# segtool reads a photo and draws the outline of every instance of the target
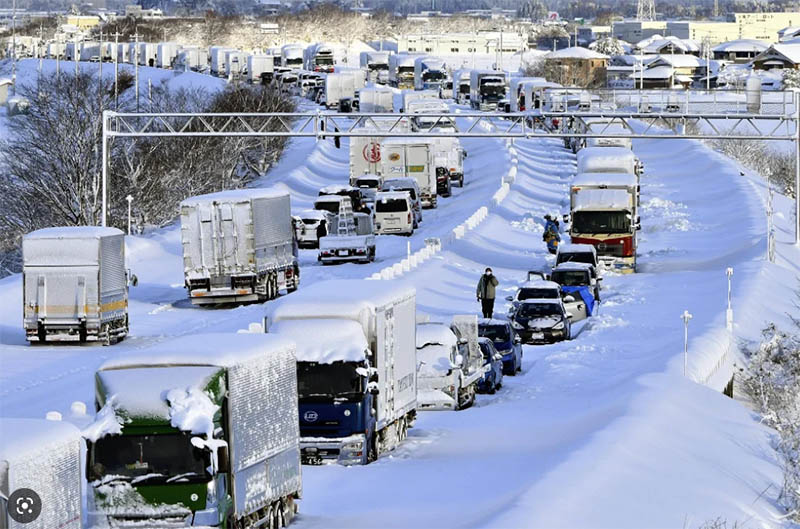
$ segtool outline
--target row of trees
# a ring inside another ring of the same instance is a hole
[[[8,138],[0,148],[0,212],[0,275],[18,270],[20,237],[27,232],[47,226],[99,224],[101,211],[102,139],[102,110],[114,108],[114,87],[111,81],[99,82],[96,77],[83,74],[77,76],[63,72],[58,76],[43,78],[36,86],[22,87],[21,91],[31,103],[29,115],[11,117]],[[176,217],[178,203],[188,196],[245,186],[264,173],[279,159],[284,147],[283,139],[235,138],[118,138],[110,142],[109,191],[109,225],[124,227],[127,221],[127,195],[133,195],[133,217],[137,228],[164,226]],[[158,112],[288,112],[294,109],[292,101],[272,89],[260,86],[232,85],[215,95],[201,90],[171,90],[163,86],[154,87],[146,109]],[[132,108],[133,90],[121,83],[120,112]]]

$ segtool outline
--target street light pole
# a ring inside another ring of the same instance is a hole
[[[681,317],[684,323],[684,377],[687,373],[688,361],[688,330],[689,322],[693,316],[686,309]]]
[[[733,332],[733,314],[731,302],[731,283],[734,270],[731,266],[726,269],[727,283],[727,299],[726,322],[726,326],[728,331]]]
[[[127,227],[127,231],[128,235],[131,235],[131,207],[133,199],[133,196],[129,194],[129,195],[126,196],[126,200],[128,203],[128,210]]]

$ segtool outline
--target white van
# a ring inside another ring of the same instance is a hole
[[[381,234],[403,234],[409,236],[413,234],[415,222],[413,208],[408,191],[393,191],[389,192],[377,192],[374,213],[375,219],[376,233]]]
[[[395,177],[386,179],[381,186],[381,191],[399,191],[408,193],[412,206],[412,211],[414,223],[413,227],[416,229],[422,221],[422,210],[420,190],[416,179],[409,177]]]

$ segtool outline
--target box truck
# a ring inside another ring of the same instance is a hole
[[[393,93],[391,89],[384,87],[370,87],[359,90],[359,111],[367,113],[389,113],[393,112]]]
[[[288,192],[269,189],[243,189],[191,197],[181,202],[180,210],[185,282],[192,304],[208,304],[267,300],[277,297],[279,289],[295,290],[300,283],[296,243],[290,210],[290,198]]]
[[[101,341],[107,344],[120,340],[128,334],[128,285],[125,264],[124,232],[114,228],[94,227],[55,227],[35,231],[23,237],[23,306],[25,335],[30,342],[63,341]]]
[[[442,87],[447,78],[447,69],[446,64],[441,58],[427,56],[417,57],[414,62],[414,88],[417,90],[432,90],[441,93]]]
[[[355,179],[365,174],[378,174],[381,169],[381,143],[384,139],[380,131],[405,132],[411,130],[410,120],[406,118],[390,118],[371,118],[363,128],[376,132],[374,136],[350,137],[349,148],[350,172],[350,184],[353,185]]]
[[[288,44],[281,47],[281,65],[295,70],[303,69],[304,46],[298,44]]]
[[[472,108],[478,110],[497,110],[499,101],[506,97],[506,80],[504,72],[493,70],[472,70],[470,73],[470,103]]]
[[[327,44],[321,43],[317,43],[307,47],[304,51],[304,63],[303,68],[309,71],[331,73],[334,71],[335,56],[333,47]]]
[[[162,42],[157,45],[156,54],[156,65],[158,68],[167,69],[172,68],[174,60],[175,60],[180,49],[180,45],[173,42]]]
[[[80,430],[73,425],[59,420],[0,418],[0,526],[4,529],[56,528],[65,529],[82,529],[82,483],[81,454],[83,442]]]
[[[242,527],[285,527],[294,515],[301,492],[296,361],[292,342],[262,333],[200,334],[181,337],[105,362],[95,374],[95,402],[98,418],[83,431],[87,441],[88,519],[90,527],[183,527],[187,526]]]
[[[416,310],[414,289],[400,282],[360,280],[335,280],[319,282],[301,292],[270,304],[267,313],[268,331],[296,341],[301,456],[304,463],[336,462],[347,465],[368,463],[396,447],[406,436],[416,417],[417,393],[415,335]]]
[[[269,84],[272,80],[274,69],[274,64],[273,57],[269,55],[260,55],[248,54],[246,60],[247,81],[254,84]]]
[[[395,87],[402,89],[414,89],[414,61],[422,54],[399,53],[401,54],[394,54],[389,56],[389,71],[388,75],[389,85]]]
[[[392,52],[386,51],[366,51],[360,53],[360,67],[367,72],[368,81],[380,84],[388,84],[389,58]]]
[[[380,162],[379,173],[386,178],[401,177],[408,177],[413,178],[417,181],[420,192],[420,200],[423,206],[433,208],[437,207],[437,180],[435,154],[439,148],[434,138],[391,138],[383,141],[380,146]]]
[[[586,173],[621,173],[634,174],[640,177],[643,170],[643,165],[634,152],[629,149],[621,147],[588,147],[580,150],[577,154],[577,174]]]

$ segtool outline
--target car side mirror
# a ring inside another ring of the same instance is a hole
[[[370,385],[370,387],[368,389],[369,394],[375,396],[377,396],[379,393],[379,389],[376,383],[375,385]]]
[[[227,444],[221,444],[217,449],[217,469],[218,473],[229,473],[230,471],[229,450]]]
[[[567,313],[566,316],[566,318],[570,320],[574,318],[573,314],[569,313]]]

